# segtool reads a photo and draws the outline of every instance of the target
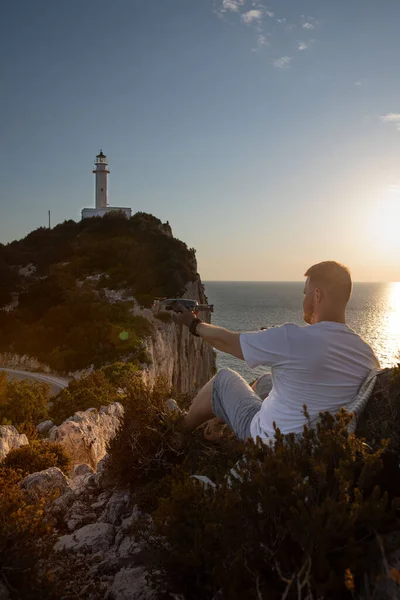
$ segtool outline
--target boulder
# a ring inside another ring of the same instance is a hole
[[[102,551],[106,551],[110,549],[114,541],[115,535],[115,530],[112,525],[105,523],[91,523],[77,530],[72,534],[62,536],[54,546],[54,550],[57,552],[65,550],[77,552],[79,551],[94,554]]]
[[[72,458],[73,464],[80,464],[85,463],[95,470],[100,460],[105,456],[107,443],[114,437],[122,419],[124,411],[122,404],[115,402],[106,407],[102,407],[98,410],[93,408],[85,411],[76,412],[74,416],[63,422],[60,426],[52,428],[49,435],[49,439],[59,443],[64,446]]]
[[[29,444],[28,437],[24,434],[19,434],[17,430],[14,426],[10,425],[2,425],[0,428],[0,460],[3,460],[10,450]]]
[[[47,469],[39,472],[30,474],[20,482],[21,489],[25,490],[28,496],[33,500],[44,496],[54,495],[58,496],[65,493],[70,487],[68,478],[64,474],[58,467],[51,467]]]
[[[123,517],[132,514],[132,497],[127,491],[121,490],[115,490],[109,499],[98,521],[109,523],[113,525],[119,525]]]
[[[127,568],[123,568],[116,574],[112,585],[106,597],[107,600],[149,600],[155,597],[155,593],[150,587],[146,579],[146,569],[140,566],[139,567]]]
[[[36,428],[39,434],[43,434],[41,435],[47,434],[54,425],[53,421],[49,420],[47,420],[40,423],[36,426]]]

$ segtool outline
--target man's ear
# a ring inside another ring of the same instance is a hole
[[[314,291],[314,296],[316,303],[320,303],[322,300],[322,292],[319,288],[315,288]]]

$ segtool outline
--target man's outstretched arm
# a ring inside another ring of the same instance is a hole
[[[196,333],[206,342],[215,348],[221,351],[232,355],[240,359],[244,360],[240,342],[240,334],[238,333],[232,332],[224,328],[201,322],[196,326]],[[178,305],[180,311],[179,322],[189,327],[194,318],[195,318],[192,312],[181,305]]]
[[[224,328],[205,323],[199,323],[196,328],[196,332],[203,340],[215,348],[221,351],[232,355],[240,359],[244,360],[240,342],[240,333],[232,332]]]

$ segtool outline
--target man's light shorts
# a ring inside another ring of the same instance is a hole
[[[250,429],[250,425],[255,415],[261,408],[262,403],[272,388],[272,382],[271,377],[268,373],[258,379],[255,386],[256,390],[255,392],[240,375],[231,369],[221,369],[214,378],[212,393],[212,410],[216,417],[220,418],[229,425],[238,438],[245,441],[251,437]]]

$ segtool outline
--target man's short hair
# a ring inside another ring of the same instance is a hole
[[[328,291],[328,293],[339,300],[347,303],[350,297],[352,289],[352,283],[350,271],[346,266],[335,261],[325,261],[314,265],[306,271],[305,276],[310,278],[310,282],[313,287],[321,287]]]

